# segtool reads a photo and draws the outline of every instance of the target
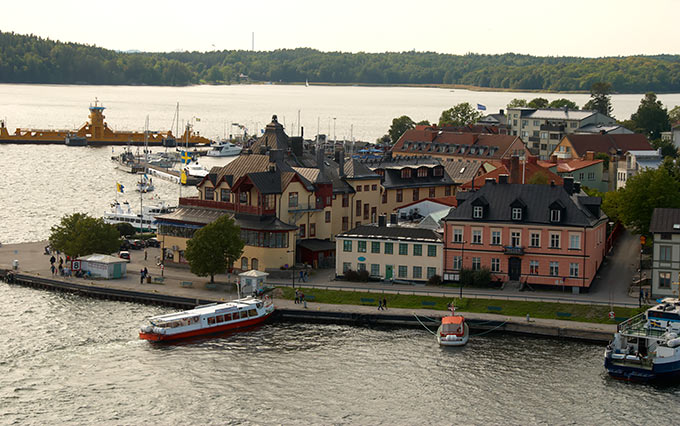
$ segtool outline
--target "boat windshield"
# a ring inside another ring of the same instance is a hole
[[[443,333],[460,333],[462,324],[443,324],[442,329]]]

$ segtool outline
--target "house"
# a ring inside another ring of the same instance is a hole
[[[510,158],[504,158],[496,168],[469,181],[461,186],[461,190],[469,190],[482,187],[487,182],[493,181],[498,183],[500,175],[506,175],[509,183],[521,184],[526,183],[543,183],[547,184],[553,182],[558,185],[562,185],[562,178],[547,168],[540,165],[536,156],[530,156],[525,160],[521,160],[517,155]]]
[[[626,152],[624,156],[620,157],[617,163],[616,182],[616,190],[625,187],[627,182],[631,177],[636,175],[644,169],[658,169],[663,162],[663,156],[660,149],[656,150],[630,150]]]
[[[653,149],[645,136],[641,134],[596,134],[575,134],[565,135],[549,156],[555,155],[559,158],[581,158],[585,156],[587,152],[592,151],[595,155],[602,153],[612,156],[617,155],[623,155],[630,150],[651,150]]]
[[[553,185],[510,184],[504,177],[497,183],[487,184],[473,192],[458,192],[458,207],[444,218],[444,280],[457,280],[462,268],[473,269],[488,268],[495,279],[506,281],[511,280],[536,285],[571,287],[573,292],[578,293],[580,289],[589,287],[605,255],[605,248],[607,216],[600,210],[601,198],[587,196],[571,178],[563,178],[563,186]]]
[[[426,217],[431,214],[444,210],[448,212],[451,208],[457,206],[457,201],[455,196],[447,196],[449,197],[431,198],[427,198],[409,203],[395,209],[399,219],[406,219],[410,218],[417,219],[421,219]]]
[[[348,270],[359,271],[367,270],[371,277],[387,281],[420,282],[425,282],[436,275],[441,277],[442,269],[443,242],[441,235],[430,229],[424,229],[412,227],[401,227],[396,224],[396,215],[393,216],[391,225],[386,223],[386,218],[383,214],[379,219],[378,224],[360,226],[336,236],[336,276],[343,276]]]
[[[621,125],[617,124],[606,125],[598,124],[588,124],[583,126],[576,129],[573,133],[578,134],[633,134],[634,132],[628,129]]]
[[[565,135],[573,133],[580,128],[585,128],[589,125],[615,125],[616,121],[612,118],[595,111],[583,110],[570,110],[566,108],[551,108],[541,109],[521,107],[508,109],[507,123],[511,134],[523,138],[532,154],[537,155],[543,160],[547,159]]]
[[[499,128],[500,131],[497,133],[508,134],[507,117],[503,109],[500,109],[498,113],[489,114],[483,117],[477,121],[476,125],[493,126]]]
[[[604,192],[615,189],[609,187],[608,171],[604,168],[605,162],[601,159],[595,159],[593,151],[589,151],[583,158],[560,159],[556,156],[552,156],[549,162],[538,162],[541,166],[548,167],[550,171],[554,172],[562,178],[567,177],[573,177],[575,182],[579,182],[581,186],[597,190],[597,191]]]
[[[655,208],[651,219],[649,231],[653,236],[652,282],[652,294],[654,297],[663,296],[671,296],[678,297],[678,293],[680,282],[680,209],[666,208]]]

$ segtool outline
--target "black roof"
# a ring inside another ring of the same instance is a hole
[[[649,229],[651,233],[680,233],[680,209],[672,208],[655,208],[651,220]]]
[[[469,193],[464,197],[457,196],[459,203],[457,208],[450,211],[442,220],[446,221],[507,222],[518,223],[511,219],[511,204],[526,204],[522,219],[519,223],[532,223],[550,225],[557,225],[550,221],[550,209],[561,209],[559,226],[592,226],[608,218],[599,208],[601,200],[597,197],[585,197],[583,192],[571,194],[565,190],[563,186],[519,184],[487,184],[478,190]],[[475,205],[483,205],[486,209],[483,219],[472,219],[472,210]]]
[[[235,222],[240,228],[252,230],[279,231],[287,231],[296,230],[297,226],[286,223],[275,217],[271,218],[256,218],[251,220],[240,217],[236,217]]]
[[[248,173],[248,176],[261,194],[277,194],[282,193],[281,182],[282,184],[281,172],[278,168],[274,171]]]
[[[436,242],[441,242],[442,238],[440,234],[430,229],[415,228],[411,227],[389,226],[366,225],[362,225],[355,228],[337,235],[336,237],[353,238],[395,239],[398,240],[410,240]]]

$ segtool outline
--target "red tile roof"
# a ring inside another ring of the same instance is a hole
[[[587,167],[598,163],[602,163],[604,160],[586,160],[576,158],[578,159],[573,159],[569,161],[564,162],[560,162],[557,166],[557,171],[563,173],[567,173]]]
[[[497,183],[499,175],[504,174],[509,176],[509,183],[522,183],[521,176],[524,175],[524,182],[528,182],[535,174],[543,174],[547,178],[548,182],[554,181],[556,185],[563,185],[563,180],[560,176],[541,166],[530,162],[520,163],[519,177],[520,181],[518,182],[512,182],[511,168],[504,164],[493,170],[474,179],[474,188],[481,188],[486,182],[486,178],[493,178]],[[472,180],[462,185],[460,189],[467,190],[472,188],[473,181]]]
[[[586,154],[587,151],[593,151],[596,153],[616,153],[617,150],[621,150],[623,154],[631,150],[651,150],[653,149],[645,136],[641,134],[611,134],[570,134],[565,136],[571,144],[575,151],[574,155],[580,157]]]
[[[393,147],[391,151],[395,154],[421,153],[426,154],[437,154],[460,157],[488,160],[499,159],[510,154],[507,150],[517,141],[522,141],[516,136],[499,134],[454,132],[436,128],[421,128],[424,126],[417,126],[417,128],[408,130],[404,133]],[[477,148],[484,147],[483,151],[480,155],[479,150],[475,149],[476,153],[470,153],[471,148]],[[439,150],[443,147],[445,151],[428,149],[434,144]],[[458,146],[454,153],[450,151],[454,144]],[[424,143],[425,145],[422,150],[416,145]],[[462,146],[466,147],[461,153]]]

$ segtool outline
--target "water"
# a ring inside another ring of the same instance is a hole
[[[166,308],[97,300],[0,284],[0,299],[4,303],[0,342],[0,424],[252,424],[436,424],[461,422],[467,424],[639,424],[655,422],[679,411],[673,408],[680,400],[680,387],[656,387],[618,382],[606,376],[602,366],[602,346],[556,340],[493,335],[472,338],[465,348],[439,348],[430,333],[422,329],[377,329],[327,325],[273,324],[234,334],[169,345],[150,344],[137,338],[137,325],[147,316],[172,311]]]

